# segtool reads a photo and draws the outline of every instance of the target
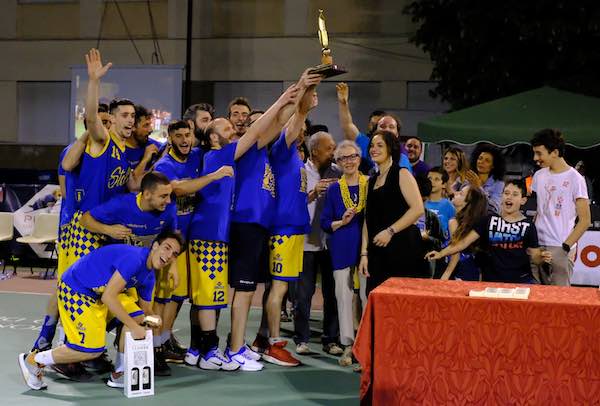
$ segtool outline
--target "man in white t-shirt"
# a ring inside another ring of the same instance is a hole
[[[565,142],[559,130],[545,129],[536,133],[531,142],[534,154],[534,160],[542,168],[533,175],[532,190],[537,194],[537,212],[535,223],[538,233],[539,243],[552,253],[552,264],[539,267],[539,275],[542,283],[563,286],[570,286],[570,281],[573,271],[574,246],[590,225],[591,218],[586,184],[584,179],[575,169],[568,165],[563,156],[565,147]]]

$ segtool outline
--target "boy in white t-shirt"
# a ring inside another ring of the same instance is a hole
[[[537,213],[535,221],[540,245],[552,253],[552,264],[539,267],[539,275],[542,283],[563,286],[570,286],[570,278],[573,272],[573,256],[569,255],[577,242],[590,225],[591,218],[586,184],[584,179],[575,169],[568,165],[563,156],[565,147],[565,142],[559,130],[546,129],[536,132],[531,142],[534,154],[534,160],[542,168],[533,175],[532,190],[537,194]],[[579,222],[574,224],[577,217]]]

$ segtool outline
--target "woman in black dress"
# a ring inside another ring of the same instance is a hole
[[[400,153],[400,143],[393,133],[377,131],[372,137],[369,150],[372,160],[377,164],[378,172],[369,181],[365,218],[362,235],[361,259],[358,270],[367,278],[367,294],[390,277],[427,277],[421,264],[424,253],[420,231],[415,224],[424,211],[423,203],[415,179],[407,168],[400,168],[398,164]]]

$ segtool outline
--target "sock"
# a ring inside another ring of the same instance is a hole
[[[58,340],[57,344],[59,345],[63,345],[65,342],[65,334],[64,329],[62,326],[62,325],[57,327],[58,333]]]
[[[115,372],[124,372],[124,353],[120,352],[117,352],[116,355]]]
[[[161,347],[162,343],[161,340],[161,335],[153,335],[153,344],[154,348],[156,348]]]
[[[58,320],[55,316],[50,315],[46,315],[41,329],[37,339],[34,344],[33,349],[38,349],[46,347],[49,345],[51,346],[55,333]]]
[[[192,323],[191,327],[191,331],[190,346],[188,346],[192,349],[199,349],[200,343],[200,333],[201,331],[199,326],[197,325],[193,325]]]
[[[161,344],[165,344],[170,338],[171,334],[170,330],[166,330],[161,333]]]
[[[46,366],[54,365],[56,363],[55,362],[52,355],[52,350],[49,350],[41,352],[35,354],[34,360],[39,364]]]
[[[274,344],[278,342],[285,341],[280,337],[270,337],[269,340],[269,344],[273,345]]]
[[[212,349],[218,346],[219,342],[219,338],[216,333],[216,330],[212,330],[208,331],[201,331],[201,346],[200,350],[201,354],[205,355]]]

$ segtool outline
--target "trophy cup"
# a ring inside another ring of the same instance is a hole
[[[318,25],[318,33],[319,41],[322,47],[321,64],[311,69],[310,73],[315,73],[320,74],[327,78],[345,73],[347,73],[347,70],[340,66],[333,63],[332,53],[328,46],[329,45],[328,38],[323,10],[319,8]]]

